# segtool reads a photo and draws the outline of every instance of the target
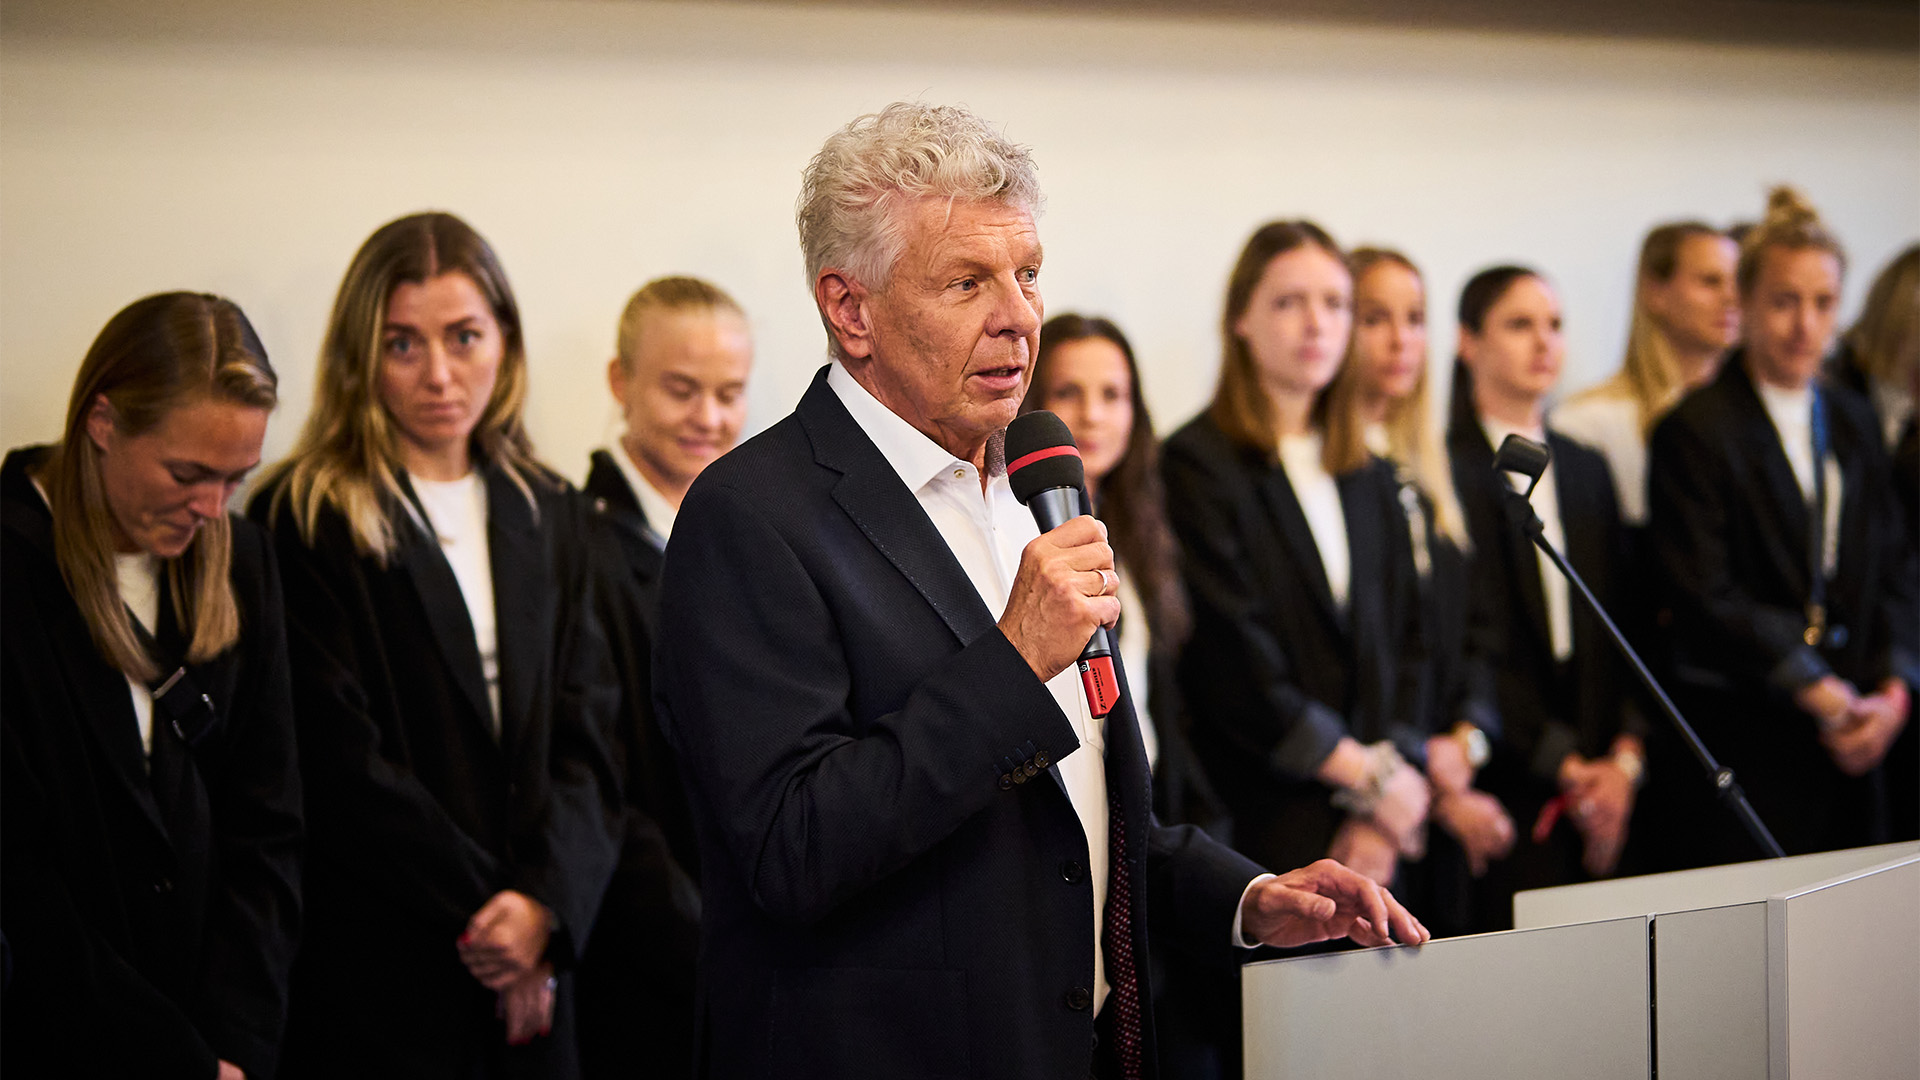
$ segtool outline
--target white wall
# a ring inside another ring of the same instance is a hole
[[[0,442],[10,446],[56,435],[73,371],[92,336],[114,310],[145,292],[186,287],[228,293],[251,314],[282,374],[285,402],[269,437],[269,457],[288,447],[310,399],[313,359],[333,290],[355,246],[383,220],[429,206],[462,213],[496,243],[522,299],[534,366],[531,425],[543,455],[574,476],[613,422],[600,375],[623,297],[648,277],[674,271],[713,277],[751,311],[760,343],[749,426],[762,428],[790,409],[824,352],[803,282],[791,217],[799,170],[827,133],[853,116],[902,97],[966,103],[1035,148],[1049,202],[1042,224],[1048,309],[1110,313],[1133,335],[1163,431],[1201,407],[1213,383],[1219,298],[1230,263],[1251,227],[1274,216],[1312,215],[1344,242],[1392,242],[1424,265],[1434,289],[1436,365],[1448,351],[1453,296],[1468,273],[1493,261],[1530,261],[1561,284],[1571,335],[1570,387],[1609,371],[1622,344],[1633,256],[1643,229],[1661,219],[1755,217],[1770,181],[1795,181],[1823,208],[1853,253],[1849,316],[1875,269],[1920,231],[1920,74],[1909,52],[1861,53],[1239,21],[559,0],[483,4],[309,5],[12,3],[0,15]]]

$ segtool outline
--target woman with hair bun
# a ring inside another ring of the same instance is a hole
[[[447,213],[405,216],[378,229],[356,253],[339,289],[322,352],[313,411],[298,446],[253,500],[251,513],[270,524],[285,572],[289,633],[310,825],[309,933],[295,973],[286,1076],[571,1077],[578,1072],[570,969],[584,944],[615,862],[618,794],[605,743],[615,690],[606,643],[593,614],[586,509],[567,484],[536,460],[521,417],[528,379],[518,308],[496,255],[470,225]]]
[[[1821,364],[1834,343],[1845,258],[1839,242],[1798,192],[1784,186],[1771,192],[1766,218],[1744,239],[1738,270],[1745,341],[1712,384],[1687,398],[1655,430],[1650,453],[1650,537],[1674,619],[1676,699],[1706,741],[1739,778],[1755,809],[1790,855],[1867,844],[1887,838],[1892,827],[1883,759],[1908,722],[1911,693],[1920,673],[1920,618],[1911,553],[1903,542],[1882,431],[1865,399],[1820,380]],[[1698,824],[1691,862],[1721,862],[1762,855],[1725,810],[1705,803],[1703,783],[1696,808],[1674,824]]]
[[[1629,584],[1622,575],[1626,543],[1605,458],[1546,427],[1545,402],[1565,363],[1560,304],[1554,289],[1540,274],[1523,266],[1500,266],[1477,273],[1462,290],[1458,311],[1459,341],[1448,440],[1454,479],[1474,546],[1475,636],[1492,671],[1499,723],[1480,783],[1506,806],[1520,834],[1511,856],[1495,864],[1480,882],[1477,919],[1484,930],[1510,925],[1512,893],[1614,874],[1623,856],[1644,763],[1643,724],[1628,695],[1628,676],[1598,620],[1574,599],[1566,577],[1513,525],[1506,508],[1507,491],[1524,488],[1524,478],[1494,470],[1495,448],[1514,434],[1548,445],[1553,459],[1531,496],[1545,533],[1608,607]]]
[[[255,331],[236,305],[220,297],[179,291],[148,297],[124,308],[103,327],[79,368],[59,444],[14,450],[0,469],[1,551],[0,783],[5,871],[0,877],[0,925],[9,954],[0,1063],[8,1076],[266,1078],[275,1075],[300,914],[301,805],[279,578],[265,534],[225,509],[235,489],[258,461],[278,382]]]

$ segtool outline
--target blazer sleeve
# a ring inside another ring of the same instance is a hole
[[[1727,646],[1738,670],[1721,673],[1741,683],[1768,684],[1788,694],[1831,673],[1831,668],[1818,651],[1805,643],[1806,617],[1802,611],[1761,602],[1732,575],[1728,549],[1729,501],[1738,497],[1738,486],[1724,454],[1683,414],[1671,415],[1657,426],[1649,451],[1649,535],[1658,567],[1679,608],[1700,617]]]
[[[313,547],[303,542],[288,510],[283,509],[273,530],[282,573],[299,749],[306,787],[308,825],[317,844],[323,836],[352,838],[356,859],[379,868],[375,879],[400,903],[420,915],[457,929],[497,891],[504,872],[497,859],[459,826],[409,767],[389,754],[362,675],[362,648],[375,618],[364,575],[341,519],[324,517]]]
[[[273,1076],[286,1012],[288,975],[297,944],[300,914],[300,872],[303,842],[302,792],[296,756],[291,689],[280,584],[275,561],[262,533],[248,522],[234,521],[235,567],[251,569],[240,586],[248,592],[240,646],[247,661],[228,713],[228,730],[214,750],[218,760],[202,760],[214,825],[213,841],[219,878],[209,904],[202,1031],[221,1057],[240,1066],[250,1076]]]
[[[939,662],[897,708],[856,728],[850,711],[854,678],[826,594],[780,531],[749,496],[719,484],[696,486],[677,518],[664,574],[654,678],[659,715],[691,787],[754,900],[772,919],[810,923],[925,854],[993,800],[1019,796],[998,786],[1007,760],[1059,759],[1079,746],[1072,728],[1047,690],[1003,634],[993,627]]]
[[[183,1009],[140,974],[82,913],[54,854],[47,779],[35,769],[12,716],[0,716],[0,850],[4,850],[6,872],[0,876],[4,933],[15,960],[15,974],[6,989],[4,1015],[9,1034],[0,1050],[9,1072],[46,1067],[48,1051],[60,1053],[74,1075],[216,1075],[217,1055]],[[5,675],[16,686],[23,675],[9,662]]]
[[[585,944],[617,859],[621,815],[620,788],[606,740],[620,696],[605,636],[594,613],[593,586],[585,553],[585,522],[575,518],[560,539],[572,557],[563,561],[558,587],[561,600],[552,666],[553,709],[548,757],[548,795],[543,805],[539,845],[517,851],[508,886],[540,900],[554,912],[560,926],[550,942],[549,957],[557,967],[570,967]]]
[[[1268,626],[1267,597],[1253,570],[1252,557],[1243,539],[1248,526],[1236,511],[1235,491],[1246,484],[1233,463],[1170,439],[1162,454],[1169,518],[1183,551],[1182,567],[1193,611],[1193,632],[1182,659],[1182,684],[1192,687],[1229,680],[1248,689],[1242,709],[1214,710],[1210,720],[1246,751],[1267,762],[1275,772],[1290,779],[1309,780],[1348,730],[1339,712],[1306,694],[1293,680],[1292,663]]]

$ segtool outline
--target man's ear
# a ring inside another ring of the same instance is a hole
[[[109,449],[109,442],[115,432],[114,410],[104,394],[97,394],[86,418],[87,430],[90,438],[98,450],[104,453]]]
[[[816,303],[825,324],[846,357],[867,358],[873,351],[872,327],[868,308],[869,292],[854,279],[837,269],[825,268],[817,276],[814,288]]]

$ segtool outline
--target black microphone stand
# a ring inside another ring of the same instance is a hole
[[[1720,802],[1739,820],[1759,848],[1770,858],[1785,857],[1783,849],[1755,812],[1731,770],[1719,763],[1666,693],[1578,573],[1544,535],[1544,526],[1529,500],[1551,458],[1550,448],[1517,435],[1509,435],[1496,454],[1494,469],[1526,475],[1530,482],[1524,494],[1502,480],[1509,518],[1542,551],[1574,587],[1614,644],[1708,775]]]

